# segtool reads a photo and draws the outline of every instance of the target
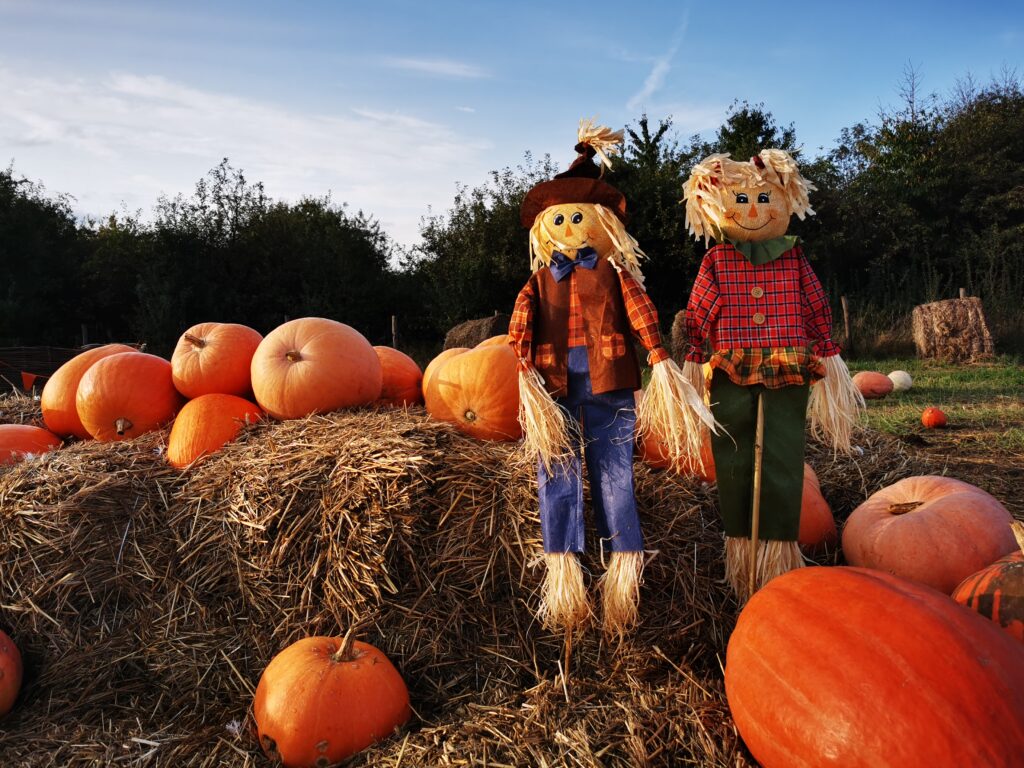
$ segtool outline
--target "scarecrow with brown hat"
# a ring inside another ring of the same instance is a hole
[[[640,582],[644,563],[643,542],[633,489],[633,431],[654,428],[665,438],[673,457],[687,462],[699,456],[700,424],[713,422],[710,413],[663,347],[656,309],[645,291],[639,262],[644,256],[636,240],[625,231],[626,201],[621,192],[600,178],[622,141],[622,133],[581,121],[575,160],[567,171],[530,189],[521,206],[521,222],[529,228],[532,276],[517,297],[509,329],[510,341],[519,361],[520,413],[526,451],[537,457],[540,513],[547,571],[542,589],[541,617],[548,628],[565,630],[567,638],[591,616],[582,569],[576,554],[584,550],[582,465],[585,458],[602,552],[610,552],[607,570],[601,580],[604,633],[621,640],[637,620]],[[634,334],[647,351],[652,381],[637,413],[633,394],[642,384],[633,342]]]
[[[798,544],[805,443],[805,419],[810,416],[812,430],[839,450],[849,452],[851,431],[863,402],[831,337],[831,311],[828,299],[795,236],[785,236],[791,216],[814,214],[807,194],[814,189],[785,150],[765,149],[748,162],[733,161],[727,154],[713,154],[696,165],[684,187],[687,223],[693,236],[719,241],[704,256],[688,302],[685,326],[690,340],[683,371],[698,390],[704,387],[705,342],[710,341],[710,396],[712,412],[724,430],[711,439],[726,540],[726,577],[742,601],[770,579],[803,564]]]

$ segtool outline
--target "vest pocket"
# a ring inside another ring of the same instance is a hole
[[[612,360],[619,358],[626,354],[624,335],[620,333],[613,333],[611,334],[603,334],[601,338],[601,349],[602,355],[605,359]]]
[[[537,346],[534,359],[534,363],[537,368],[549,368],[555,366],[555,352],[553,344],[541,344]]]

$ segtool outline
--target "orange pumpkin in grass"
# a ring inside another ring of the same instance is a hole
[[[12,464],[22,460],[28,455],[40,454],[59,447],[62,443],[61,439],[49,431],[32,425],[16,424],[5,424],[0,426],[0,466],[7,464]]]
[[[1019,641],[1024,641],[1024,523],[1016,522],[1012,525],[1017,535],[1018,549],[1005,557],[969,576],[952,592],[953,599],[995,622]]]
[[[157,428],[173,419],[182,402],[181,396],[173,385],[170,361],[150,354],[138,352],[124,352],[101,359],[90,367],[81,378],[76,397],[76,406],[83,425],[92,437],[101,441],[114,441],[132,438]]]
[[[109,344],[82,352],[61,366],[48,380],[42,390],[40,404],[44,422],[50,431],[61,437],[75,437],[88,440],[91,436],[82,423],[77,411],[76,396],[81,378],[94,363],[106,357],[123,352],[134,352],[134,348],[121,344]]]
[[[168,461],[175,467],[185,467],[202,456],[217,452],[223,445],[233,440],[247,423],[253,423],[263,417],[263,412],[254,403],[234,395],[214,393],[200,396],[186,403],[176,417],[169,436],[167,451]]]
[[[894,385],[893,381],[886,375],[876,372],[863,371],[856,374],[852,377],[853,384],[860,392],[865,399],[881,399],[885,397],[893,391]]]
[[[422,385],[423,375],[417,363],[407,355],[393,348],[385,346],[375,346],[374,349],[380,361],[382,369],[382,385],[380,397],[376,400],[376,404],[387,406],[403,406],[423,403],[423,389]]]
[[[935,407],[929,407],[923,410],[921,421],[924,427],[929,429],[945,427],[947,424],[947,416],[943,411]]]
[[[447,350],[441,354],[446,357],[434,368],[428,367],[429,376],[424,390],[426,409],[433,418],[452,423],[463,432],[478,439],[516,441],[522,434],[518,419],[519,399],[516,359],[511,347],[502,345],[487,345],[465,351]]]
[[[852,512],[844,527],[842,541],[844,555],[848,564],[882,570],[910,580],[925,584],[948,594],[966,577],[1017,548],[1010,526],[1012,517],[1001,503],[983,490],[960,480],[938,476],[918,476],[906,478],[875,493]]]
[[[380,361],[373,348],[362,334],[345,324],[325,318],[301,318],[284,323],[265,337],[254,354],[251,365],[251,380],[257,402],[268,414],[277,419],[301,418],[314,413],[324,413],[343,408],[370,404],[381,395],[382,373]]]
[[[252,357],[263,337],[257,331],[244,325],[229,323],[206,322],[192,326],[180,338],[171,358],[173,380],[176,387],[184,396],[191,399],[207,394],[218,393],[245,396],[251,391],[250,370]]]
[[[259,741],[266,755],[290,768],[335,765],[391,734],[411,717],[407,687],[389,659],[372,645],[353,640],[347,648],[342,638],[308,637],[293,643],[275,656],[265,670],[256,689],[253,710]]]
[[[23,664],[19,650],[8,635],[0,629],[0,719],[9,712],[12,708],[20,690],[23,674]]]

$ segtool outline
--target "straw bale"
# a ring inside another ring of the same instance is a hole
[[[916,306],[912,313],[912,332],[918,356],[952,362],[970,362],[991,358],[994,354],[993,340],[986,322],[981,300],[977,296],[958,299],[944,300]]]
[[[493,316],[466,321],[450,329],[446,334],[443,348],[448,349],[458,347],[473,347],[491,337],[507,333],[511,318],[509,314],[497,313]]]
[[[689,340],[685,325],[686,319],[686,310],[680,310],[674,316],[670,332],[669,341],[669,351],[672,357],[679,365],[683,364],[687,352],[689,348]]]
[[[0,424],[27,424],[36,426],[45,427],[42,417],[38,400],[20,392],[14,391],[0,396]]]

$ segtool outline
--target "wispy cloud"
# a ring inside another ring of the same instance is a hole
[[[466,113],[475,113],[476,109],[472,107],[468,106],[457,106],[455,110]]]
[[[465,79],[483,79],[491,76],[487,70],[472,64],[455,60],[438,58],[411,58],[389,57],[384,59],[384,64],[390,67],[435,76]]]
[[[149,210],[160,194],[190,193],[195,181],[226,155],[251,178],[262,180],[272,197],[291,199],[332,191],[335,199],[375,215],[400,242],[411,243],[417,239],[419,219],[432,207],[442,209],[449,203],[456,180],[476,177],[485,169],[487,144],[447,127],[406,113],[367,108],[351,108],[335,114],[306,113],[247,98],[199,89],[161,77],[119,73],[101,79],[45,78],[0,67],[0,145],[14,148],[17,171],[77,197],[79,212],[103,215],[125,203],[129,208]]]
[[[643,86],[627,101],[627,109],[634,111],[646,105],[651,98],[663,85],[666,77],[671,69],[672,62],[681,44],[687,30],[689,18],[689,9],[684,12],[683,18],[673,37],[672,43],[666,52],[654,60],[652,67],[644,82]]]

